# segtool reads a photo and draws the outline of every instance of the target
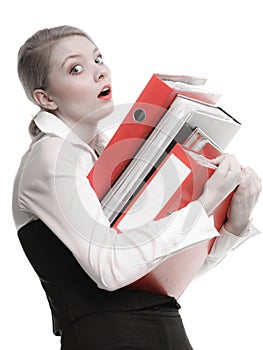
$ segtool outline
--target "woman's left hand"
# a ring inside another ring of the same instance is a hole
[[[227,231],[233,234],[238,235],[244,230],[248,223],[252,212],[255,205],[259,197],[262,188],[260,179],[257,175],[254,170],[248,167],[249,168],[243,168],[242,171],[240,183],[234,193],[229,206],[227,216],[227,220],[224,226]]]

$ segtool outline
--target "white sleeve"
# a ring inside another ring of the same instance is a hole
[[[234,250],[250,238],[260,233],[255,226],[254,227],[251,220],[240,235],[235,235],[227,231],[223,226],[220,231],[220,236],[216,238],[210,253],[198,274],[197,277],[199,277],[214,267],[224,259],[230,252]]]
[[[193,202],[183,209],[161,220],[153,221],[135,229],[126,230],[118,234],[115,229],[111,228],[108,221],[104,215],[98,199],[84,173],[82,168],[78,151],[73,145],[58,138],[54,137],[36,144],[23,170],[20,182],[21,189],[19,202],[20,210],[31,212],[43,221],[71,251],[87,274],[97,283],[98,287],[109,290],[115,290],[131,283],[143,276],[163,261],[170,254],[181,248],[186,237],[193,236],[198,240],[209,239],[218,235],[214,227],[212,218],[208,218],[201,204],[197,201]],[[91,162],[91,157],[84,160]],[[63,152],[60,150],[63,142]]]

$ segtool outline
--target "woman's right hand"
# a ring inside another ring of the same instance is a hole
[[[202,204],[207,214],[211,215],[216,208],[227,196],[230,193],[237,187],[240,182],[242,174],[241,166],[233,155],[224,154],[209,161],[213,164],[218,166],[214,173],[207,181],[204,187],[202,194],[198,199]]]

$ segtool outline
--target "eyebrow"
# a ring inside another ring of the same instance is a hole
[[[61,67],[62,67],[62,69],[65,64],[67,60],[74,58],[78,58],[82,56],[81,54],[72,54],[68,56],[63,60]],[[96,47],[95,47],[93,51],[93,54],[98,51],[100,50]]]

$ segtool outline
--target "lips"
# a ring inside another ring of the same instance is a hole
[[[102,100],[108,100],[112,98],[112,93],[110,84],[108,84],[104,86],[103,87],[98,95],[98,98]]]

